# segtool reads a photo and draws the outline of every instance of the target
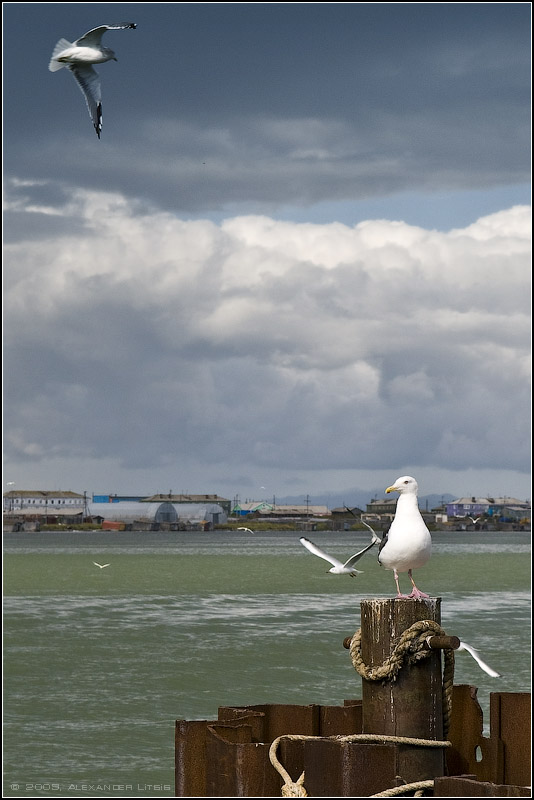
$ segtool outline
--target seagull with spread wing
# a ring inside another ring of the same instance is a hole
[[[53,51],[48,70],[54,72],[64,67],[68,67],[85,97],[90,116],[99,140],[102,127],[102,110],[100,78],[92,65],[102,63],[111,60],[117,60],[114,51],[102,45],[101,40],[104,33],[109,30],[136,29],[136,23],[123,23],[119,24],[102,25],[89,31],[72,43],[63,38],[58,41]]]
[[[363,574],[353,566],[361,559],[364,554],[380,541],[373,531],[373,538],[370,544],[352,556],[344,563],[326,553],[305,537],[300,537],[301,544],[312,553],[333,565],[327,572],[335,574],[349,574],[352,578],[359,574]]]
[[[105,564],[99,564],[98,562],[94,562],[93,560],[93,564],[101,569],[107,567],[111,565],[109,563]]]

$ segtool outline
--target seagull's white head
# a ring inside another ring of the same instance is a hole
[[[105,47],[101,47],[103,53],[107,56],[109,60],[113,60],[117,61],[118,60],[115,53],[111,48]]]
[[[415,479],[410,476],[402,476],[397,479],[394,484],[386,488],[385,493],[389,493],[393,491],[399,492],[401,494],[413,494],[417,495],[418,489],[418,485]]]

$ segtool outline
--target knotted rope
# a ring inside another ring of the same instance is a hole
[[[382,743],[389,743],[440,748],[452,746],[450,741],[429,740],[420,738],[374,734],[359,734],[324,737],[320,737],[308,735],[287,734],[278,737],[272,743],[269,750],[269,759],[284,781],[281,792],[283,797],[308,797],[304,784],[305,772],[302,773],[295,783],[278,759],[277,754],[278,747],[282,739],[293,741],[316,741],[321,738],[341,742]],[[406,784],[400,787],[395,787],[375,796],[393,796],[412,789],[419,790],[433,785],[433,781],[424,781],[417,784]]]
[[[413,664],[430,656],[432,652],[428,645],[430,638],[434,635],[446,636],[445,632],[438,623],[431,620],[424,620],[415,623],[402,633],[391,654],[381,665],[371,668],[364,664],[361,654],[361,629],[356,632],[350,641],[349,650],[353,665],[363,679],[374,681],[396,680],[400,669],[406,664]],[[269,751],[269,759],[284,781],[282,797],[308,797],[304,784],[304,771],[295,783],[277,758],[277,750],[281,740],[316,740],[321,737],[289,734],[274,739]],[[355,734],[348,736],[336,736],[327,738],[342,742],[371,742],[405,744],[417,746],[436,747],[450,747],[452,742],[397,736],[391,736],[376,734]],[[454,649],[445,649],[442,690],[443,704],[443,726],[445,737],[448,733],[452,708],[452,694],[454,670]],[[429,780],[393,787],[372,797],[391,797],[413,790],[416,796],[421,796],[424,790],[433,787],[434,781]]]
[[[303,771],[295,783],[293,782],[290,775],[277,758],[277,749],[282,738],[293,740],[302,740],[314,738],[315,737],[296,735],[286,735],[276,738],[272,743],[269,750],[269,758],[272,764],[284,780],[284,784],[281,789],[283,797],[308,797],[307,793],[303,785],[305,774]]]
[[[402,633],[392,652],[380,666],[370,667],[364,664],[361,653],[361,628],[357,631],[351,639],[349,650],[353,665],[362,678],[371,681],[379,681],[396,680],[400,670],[405,664],[413,664],[430,656],[432,651],[428,646],[428,641],[432,635],[446,636],[445,632],[439,624],[432,620],[422,620],[413,624]],[[444,649],[444,664],[442,690],[443,708],[443,728],[445,736],[448,734],[452,709],[452,691],[454,675],[454,649]]]

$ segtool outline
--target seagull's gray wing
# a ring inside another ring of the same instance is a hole
[[[362,524],[366,526],[371,532],[373,535],[372,544],[380,544],[381,542],[380,538],[379,538],[374,530],[369,524],[362,520],[361,519]]]
[[[335,567],[343,567],[344,565],[339,561],[326,553],[319,548],[312,542],[308,539],[302,536],[299,540],[310,552],[328,562]]]
[[[73,43],[76,45],[89,46],[99,46],[103,35],[108,30],[130,29],[128,28],[136,29],[136,23],[119,23],[117,24],[102,25],[90,30]]]
[[[377,543],[374,538],[373,541],[368,545],[360,551],[354,555],[350,557],[350,559],[345,562],[344,567],[349,568],[359,561],[365,553],[371,549]]]
[[[93,122],[96,133],[99,139],[102,126],[102,115],[101,92],[100,80],[97,72],[89,65],[70,64],[68,67],[84,95],[90,116]]]

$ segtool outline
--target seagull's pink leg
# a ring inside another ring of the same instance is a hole
[[[408,572],[409,577],[412,583],[413,588],[411,593],[406,597],[415,599],[418,598],[429,598],[429,595],[422,592],[417,588],[413,579],[412,574],[411,568]]]
[[[398,575],[397,570],[395,569],[393,570],[398,594],[397,595],[398,598],[404,598],[408,597],[407,595],[403,595],[400,590]]]

